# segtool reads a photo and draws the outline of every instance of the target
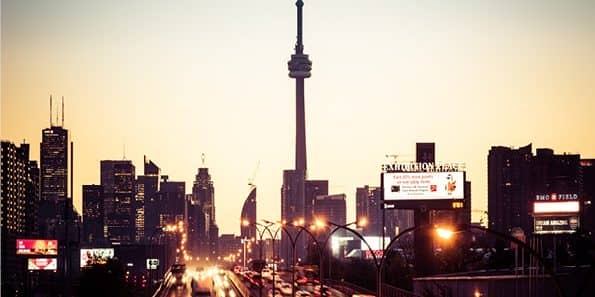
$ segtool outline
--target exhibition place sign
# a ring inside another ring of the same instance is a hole
[[[438,163],[428,162],[411,162],[409,163],[401,163],[385,164],[381,165],[382,172],[452,172],[465,171],[465,163],[460,163],[454,162],[448,163],[444,163],[436,162]]]

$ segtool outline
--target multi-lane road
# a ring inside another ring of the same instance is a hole
[[[250,297],[242,295],[241,288],[236,287],[230,277],[233,277],[231,272],[226,270],[210,267],[204,269],[192,267],[188,267],[182,272],[177,272],[168,271],[164,277],[164,281],[152,297]]]

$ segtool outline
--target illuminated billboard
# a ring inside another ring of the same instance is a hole
[[[57,270],[57,259],[55,258],[29,258],[28,261],[28,270]]]
[[[464,192],[465,172],[387,172],[382,175],[383,191],[385,201],[403,201],[426,200],[439,200],[464,199]]]
[[[534,234],[549,234],[570,233],[574,233],[578,229],[579,223],[579,219],[577,215],[562,215],[558,216],[542,216],[534,218]]]
[[[148,270],[153,270],[158,269],[159,263],[159,259],[153,258],[148,258],[150,259],[146,259],[146,266]]]
[[[34,239],[16,239],[16,254],[21,255],[58,255],[58,240]]]
[[[96,248],[92,249],[80,249],[80,267],[87,267],[93,264],[105,264],[109,258],[110,259],[114,257],[114,248]]]
[[[534,208],[534,214],[566,213],[578,213],[580,210],[580,205],[579,201],[578,194],[556,193],[552,193],[548,194],[539,194],[535,195]]]

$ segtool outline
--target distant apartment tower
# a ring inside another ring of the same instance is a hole
[[[582,187],[581,192],[583,212],[583,220],[581,223],[585,231],[594,243],[595,241],[595,159],[584,159],[580,161],[582,173]]]
[[[320,219],[324,221],[329,221],[336,224],[341,225],[346,224],[346,194],[334,194],[332,195],[327,195],[317,196],[314,202],[313,215],[315,219]]]
[[[29,144],[23,144],[17,146],[13,143],[6,141],[1,141],[1,192],[2,199],[0,216],[1,234],[1,257],[2,295],[14,295],[23,289],[21,280],[24,279],[25,269],[21,258],[16,256],[16,239],[31,236],[26,232],[31,229],[34,222],[28,221],[31,217],[26,214],[32,210],[28,209],[30,200],[36,198],[28,196],[29,192],[34,185],[29,174],[30,161],[29,160]]]
[[[530,230],[525,229],[531,225],[531,215],[530,200],[532,196],[530,187],[532,170],[532,147],[530,143],[529,145],[517,149],[513,149],[508,147],[497,146],[490,149],[488,156],[488,212],[489,228],[501,232],[509,232],[515,227],[520,227],[526,232]]]
[[[305,220],[306,216],[305,207],[305,174],[303,170],[283,170],[283,184],[281,188],[281,220],[290,224],[295,221]],[[282,232],[281,237],[281,241],[280,254],[287,266],[291,265],[293,260],[292,251],[292,246],[288,236]],[[306,240],[301,235],[295,247],[296,258],[304,258],[306,254]],[[298,232],[293,228],[289,228],[288,232],[295,236]]]
[[[529,234],[533,232],[533,202],[536,194],[562,193],[572,193],[579,194],[584,184],[581,177],[581,165],[580,154],[567,154],[557,155],[550,149],[537,149],[533,156],[531,144],[517,149],[499,146],[492,147],[488,156],[488,216],[490,228],[502,232],[508,233],[515,227],[519,227]]]
[[[113,243],[133,243],[135,238],[135,167],[130,160],[103,160],[100,162],[101,168],[101,185],[103,188],[106,231],[105,238]]]
[[[137,176],[137,194],[136,198],[137,202],[136,211],[136,237],[143,237],[147,239],[153,235],[160,226],[159,220],[160,210],[160,206],[158,203],[159,179],[160,169],[153,161],[149,160],[144,155],[144,175]],[[144,225],[144,230],[141,235],[141,229],[141,216],[145,217],[142,225]],[[142,189],[142,198],[138,192]]]
[[[103,187],[100,185],[82,185],[83,213],[83,241],[89,244],[96,244],[104,242],[104,216],[105,218],[104,206]]]
[[[39,226],[39,216],[40,194],[40,170],[37,161],[29,161],[27,172],[28,181],[26,185],[26,203],[25,207],[27,211],[26,212],[26,228],[25,233],[30,236],[39,236],[40,227]]]
[[[254,186],[252,186],[249,195],[244,201],[241,213],[240,228],[240,236],[243,238],[251,238],[258,239],[256,233],[257,228],[255,224],[257,220],[256,201],[257,188]],[[250,223],[246,226],[243,222],[245,221]]]
[[[382,220],[381,197],[381,191],[379,187],[372,187],[365,185],[365,186],[356,188],[356,220],[360,221],[364,218],[367,224],[361,228],[365,236],[381,236],[383,223]]]
[[[186,199],[185,188],[185,182],[181,181],[169,181],[168,176],[166,175],[161,175],[162,180],[159,186],[160,189],[158,194],[159,208],[160,213],[159,220],[160,220],[159,225],[164,226],[168,224],[175,224],[185,221],[185,203]]]
[[[304,219],[307,225],[313,223],[313,209],[316,197],[324,195],[328,195],[328,180],[305,180],[305,192],[304,215]]]

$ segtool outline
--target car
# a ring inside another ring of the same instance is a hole
[[[298,297],[312,297],[312,294],[310,292],[303,290],[299,290],[295,292],[295,296]]]
[[[174,285],[179,286],[183,285],[185,281],[184,277],[186,270],[186,265],[177,263],[173,264],[170,270],[174,278]]]
[[[292,293],[292,286],[289,284],[287,283],[283,283],[278,287],[282,294],[285,295],[291,295]]]
[[[314,292],[313,290],[314,296],[322,296],[321,291],[321,287],[320,285],[316,285],[315,287],[314,285]],[[324,294],[324,296],[330,296],[330,289],[328,286],[324,285],[322,288],[322,290]]]
[[[200,286],[199,282],[195,279],[193,278],[191,282],[192,293],[192,297],[209,297],[211,294],[211,290],[207,287]]]
[[[273,291],[273,290],[269,290],[268,295],[266,296],[271,297],[284,297],[282,293],[278,290],[274,290],[274,294]]]

